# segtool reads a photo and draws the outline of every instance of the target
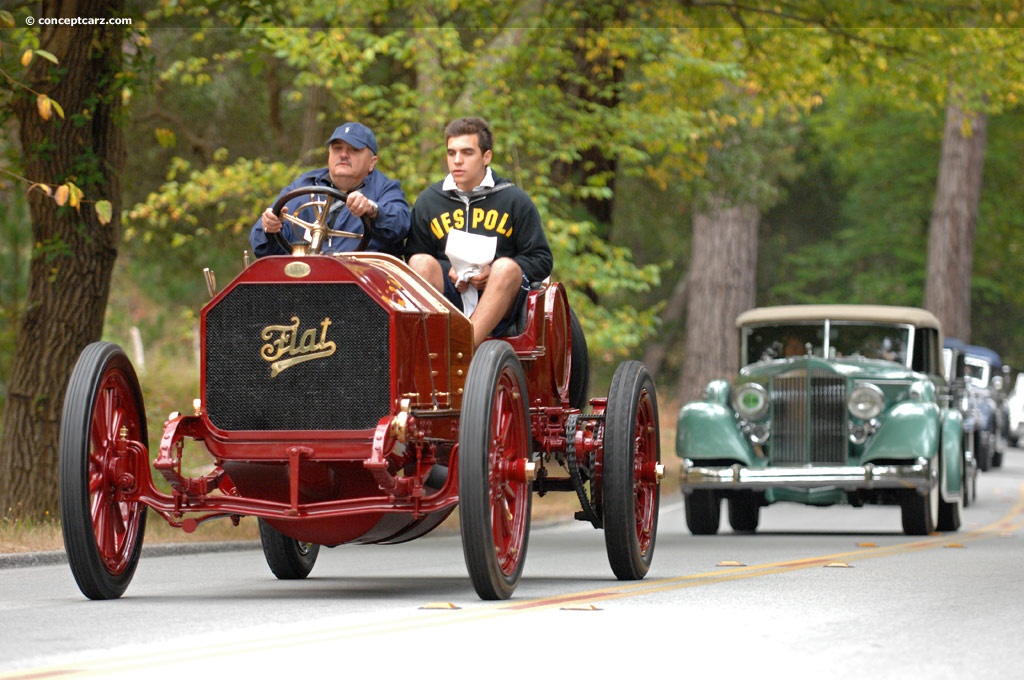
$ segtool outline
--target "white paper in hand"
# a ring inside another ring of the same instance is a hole
[[[467,281],[481,271],[482,267],[491,263],[495,257],[497,238],[452,229],[448,234],[446,249],[446,255],[451,263],[459,281]],[[464,312],[467,316],[471,315],[478,301],[478,290],[470,284],[462,294]]]

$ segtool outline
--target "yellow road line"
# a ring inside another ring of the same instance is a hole
[[[430,627],[463,624],[513,613],[566,608],[574,605],[619,599],[700,586],[704,586],[828,565],[832,563],[864,560],[941,547],[949,544],[950,535],[938,535],[888,546],[872,547],[825,555],[710,571],[669,578],[632,582],[621,582],[611,587],[519,602],[482,603],[471,608],[453,609],[422,609],[416,614],[374,623],[358,622],[317,630],[296,629],[289,625],[283,627],[287,632],[260,633],[244,640],[214,642],[207,647],[167,650],[152,647],[115,657],[0,673],[0,680],[34,680],[94,677],[137,670],[144,672],[171,665],[199,662],[273,649],[294,648],[321,643],[403,633],[414,633]],[[1015,504],[1005,516],[987,526],[956,535],[959,543],[978,540],[1018,530],[1024,523],[1024,484],[1021,484]]]

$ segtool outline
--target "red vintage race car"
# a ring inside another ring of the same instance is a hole
[[[620,580],[642,579],[649,569],[655,545],[661,477],[658,407],[654,382],[642,362],[625,361],[616,368],[607,398],[587,399],[589,364],[584,334],[560,284],[551,282],[531,291],[514,335],[489,339],[474,349],[470,321],[401,260],[379,253],[320,254],[326,236],[359,238],[365,248],[371,224],[359,235],[327,229],[326,214],[345,194],[325,188],[309,199],[319,217],[309,223],[286,216],[310,231],[312,239],[294,247],[290,256],[268,256],[249,265],[202,308],[200,395],[190,412],[169,414],[155,457],[151,456],[142,391],[130,360],[118,345],[100,341],[85,348],[70,378],[63,411],[60,442],[60,495],[64,540],[71,570],[82,593],[92,599],[118,598],[127,589],[139,561],[148,509],[189,533],[208,519],[257,516],[265,559],[278,579],[304,578],[310,573],[321,547],[352,543],[397,544],[428,534],[458,508],[464,555],[472,585],[482,599],[509,599],[521,578],[527,548],[533,495],[559,491],[577,494],[581,510],[574,515],[604,531],[611,569]],[[200,476],[187,477],[182,462],[186,444],[209,453],[213,468]],[[155,485],[153,469],[167,484]]]

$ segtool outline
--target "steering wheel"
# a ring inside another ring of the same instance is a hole
[[[326,236],[358,239],[360,241],[355,251],[365,251],[372,237],[373,220],[364,215],[361,219],[363,223],[363,233],[335,230],[328,228],[331,208],[335,201],[346,202],[348,193],[333,187],[324,186],[299,187],[281,196],[272,208],[273,214],[292,225],[310,230],[311,238],[308,246],[305,241],[290,244],[281,232],[268,234],[286,253],[306,252],[318,255],[322,250]],[[288,202],[302,195],[310,199],[282,217],[281,211]],[[306,208],[313,208],[316,219],[312,222],[299,218],[298,214]]]

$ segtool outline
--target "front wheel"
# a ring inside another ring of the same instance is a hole
[[[87,345],[71,373],[62,413],[59,449],[59,490],[63,538],[70,568],[82,593],[91,600],[116,599],[123,594],[133,577],[141,554],[146,522],[146,506],[132,497],[139,475],[135,465],[148,451],[148,436],[143,398],[135,371],[121,348],[107,341]]]
[[[522,366],[511,345],[502,340],[489,340],[480,345],[470,364],[465,386],[459,433],[458,460],[460,526],[465,560],[470,577],[477,594],[484,600],[509,599],[517,586],[525,563],[532,504],[532,468],[527,410],[528,399]]]
[[[684,510],[687,527],[693,535],[714,535],[718,533],[721,520],[721,499],[715,492],[707,490],[696,490],[684,495]]]
[[[947,475],[945,463],[940,461],[941,470],[939,487],[932,492],[939,496],[939,505],[935,528],[939,531],[958,531],[961,525],[963,509],[967,498],[967,489],[963,482],[962,474],[959,480],[961,484],[960,493],[954,501],[947,501],[941,497],[941,493],[947,486]],[[965,458],[961,453],[961,464],[965,466]]]
[[[661,475],[659,429],[657,401],[653,380],[644,365],[637,361],[629,361],[620,365],[614,373],[607,403],[604,439],[602,489],[606,549],[613,572],[621,580],[639,580],[647,574],[653,557],[658,520]]]
[[[975,488],[972,483],[973,479],[976,475],[976,459],[973,450],[973,434],[965,433],[963,439],[963,455],[961,467],[962,477],[963,506],[968,507],[975,502]]]
[[[941,491],[936,484],[923,495],[915,490],[906,490],[901,500],[901,507],[902,525],[906,535],[928,535],[935,531],[938,519]]]
[[[728,499],[728,517],[731,528],[737,533],[755,533],[759,524],[760,498],[752,493],[739,492]]]
[[[913,490],[905,491],[901,503],[902,526],[906,535],[928,535],[935,531],[938,508],[937,497],[939,492],[936,488],[923,495]]]
[[[261,543],[265,558],[272,572],[280,580],[296,580],[306,578],[314,567],[321,545],[296,540],[281,533],[272,527],[261,518],[258,523]]]

